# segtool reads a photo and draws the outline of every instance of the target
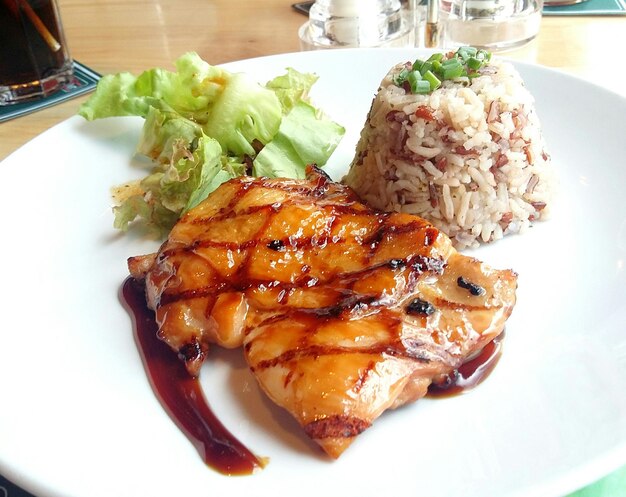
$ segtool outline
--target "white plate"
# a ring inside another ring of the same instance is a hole
[[[160,496],[196,495],[245,496],[417,495],[424,496],[556,496],[571,491],[626,462],[626,236],[625,99],[600,88],[546,68],[517,64],[536,100],[548,145],[560,178],[560,195],[553,219],[531,229],[525,236],[513,236],[474,253],[495,265],[519,271],[519,302],[508,324],[503,357],[492,375],[475,391],[453,398],[424,400],[382,416],[338,461],[327,460],[286,415],[263,397],[237,352],[216,352],[202,370],[202,383],[214,410],[234,433],[257,454],[271,457],[270,465],[257,476],[225,477],[207,468],[189,442],[166,415],[150,389],[135,346],[129,317],[117,296],[126,274],[126,257],[154,250],[157,243],[113,231],[109,186],[142,174],[141,161],[131,158],[141,125],[137,119],[111,119],[90,123],[75,117],[44,133],[0,164],[4,212],[0,258],[2,266],[0,359],[0,472],[41,497]],[[349,130],[328,169],[336,178],[345,170],[379,81],[393,63],[416,58],[416,51],[362,50],[289,54],[228,64],[229,69],[250,72],[264,82],[290,66],[321,75],[313,93],[316,102]]]

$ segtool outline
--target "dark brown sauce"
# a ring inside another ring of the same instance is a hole
[[[157,325],[154,318],[154,313],[146,306],[145,289],[143,282],[130,277],[125,280],[122,290],[123,299],[133,318],[135,337],[147,375],[155,394],[170,417],[189,439],[198,451],[207,465],[226,475],[242,475],[249,474],[264,466],[264,462],[245,447],[225,428],[209,407],[197,378],[190,376],[182,362],[167,344],[157,338]]]
[[[488,377],[497,364],[502,352],[502,342],[504,338],[504,332],[503,332],[487,344],[477,356],[466,362],[453,372],[446,376],[444,380],[430,385],[427,394],[430,397],[440,397],[456,395],[472,389],[478,385]]]

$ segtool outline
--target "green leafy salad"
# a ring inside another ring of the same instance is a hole
[[[303,178],[307,164],[324,165],[340,141],[345,131],[343,127],[332,121],[310,103],[308,93],[318,77],[288,68],[285,73],[262,85],[247,74],[230,72],[207,63],[195,53],[186,53],[177,60],[175,73],[156,67],[137,76],[127,73],[104,76],[99,82],[95,93],[79,108],[79,114],[88,120],[117,116],[141,116],[145,120],[137,152],[153,160],[153,169],[143,180],[117,187],[118,205],[114,208],[116,229],[127,230],[131,222],[137,221],[166,234],[183,213],[197,205],[222,183],[239,175]]]

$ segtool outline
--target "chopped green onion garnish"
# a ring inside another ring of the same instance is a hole
[[[460,47],[457,52],[458,55],[465,61],[469,58],[475,56],[477,52],[477,49],[473,47]]]
[[[426,80],[420,80],[415,83],[417,83],[415,88],[414,93],[419,94],[424,94],[432,92],[430,82]]]
[[[424,75],[423,76],[424,80],[428,81],[430,85],[431,91],[432,91],[438,88],[441,84],[441,82],[434,73],[430,71],[426,71]]]
[[[424,61],[419,59],[416,59],[412,66],[413,70],[415,70],[420,71],[422,66],[424,63]]]
[[[475,57],[470,57],[467,61],[466,63],[469,69],[476,70],[478,69],[482,66],[483,62],[477,58]]]
[[[427,61],[421,65],[420,69],[419,69],[422,76],[427,72],[431,71],[433,67],[433,62]]]
[[[463,66],[460,65],[456,66],[444,67],[443,74],[443,79],[446,80],[454,79],[459,77],[462,76],[463,72]]]
[[[419,71],[411,71],[406,79],[411,87],[411,93],[429,93],[435,88],[431,88],[430,81],[422,79],[422,76]]]
[[[402,69],[400,73],[395,76],[394,81],[393,81],[396,86],[402,86],[403,84],[406,80],[409,73],[408,69],[404,68],[405,69]]]
[[[442,65],[445,69],[445,67],[454,66],[461,66],[461,63],[458,58],[453,57],[442,62]]]
[[[422,94],[429,93],[440,87],[443,80],[450,80],[462,77],[474,78],[480,76],[479,70],[491,60],[491,52],[467,46],[458,49],[455,53],[448,57],[442,53],[434,53],[425,61],[417,58],[410,69],[405,67],[394,77],[393,81],[396,86],[402,86],[408,83],[411,93]]]
[[[413,93],[418,93],[417,89],[419,85],[418,84],[422,79],[421,74],[417,71],[412,71],[407,75],[407,80]]]

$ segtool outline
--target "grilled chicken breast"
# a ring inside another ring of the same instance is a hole
[[[516,274],[509,270],[497,270],[455,251],[448,237],[423,219],[407,214],[377,212],[362,204],[349,188],[334,182],[312,166],[306,180],[272,179],[242,177],[229,181],[181,218],[157,254],[129,259],[129,268],[134,277],[145,278],[147,303],[155,312],[160,337],[177,352],[191,374],[196,376],[212,342],[225,347],[242,347],[250,368],[268,397],[294,415],[306,433],[335,458],[384,411],[421,398],[431,383],[448,375],[500,333],[515,303]]]

